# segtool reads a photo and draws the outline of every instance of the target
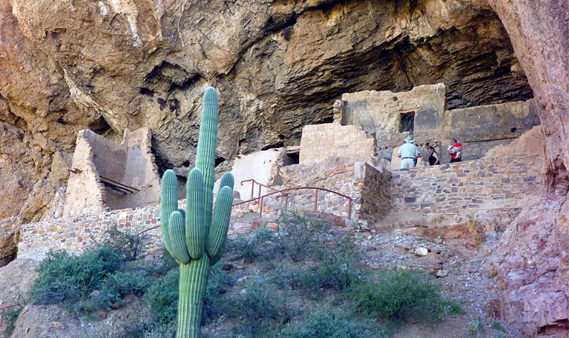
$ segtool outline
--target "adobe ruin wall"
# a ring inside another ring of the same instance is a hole
[[[151,148],[151,131],[147,128],[142,128],[133,132],[126,130],[121,144],[114,142],[89,130],[83,130],[79,132],[67,189],[64,207],[63,216],[82,215],[80,214],[102,212],[107,208],[114,209],[121,209],[142,206],[158,202],[160,193],[160,181]]]

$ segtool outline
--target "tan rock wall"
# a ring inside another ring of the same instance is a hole
[[[446,86],[442,84],[433,85],[416,87],[412,91],[396,93],[389,91],[376,92],[372,91],[344,94],[341,102],[334,108],[343,124],[361,125],[368,134],[374,134],[376,138],[376,150],[379,157],[398,162],[392,155],[394,149],[403,143],[403,139],[411,133],[416,140],[415,144],[419,146],[425,159],[428,157],[426,146],[433,146],[441,156],[441,163],[447,163],[451,160],[446,151],[450,138],[456,138],[464,147],[463,160],[477,159],[482,157],[492,148],[508,144],[539,123],[536,102],[532,100],[480,106],[461,109],[446,110]],[[415,114],[413,132],[401,132],[401,115],[410,112]],[[399,164],[395,163],[391,168],[397,168]]]
[[[341,124],[348,125],[360,125],[368,132],[381,135],[397,134],[401,132],[400,117],[402,113],[415,113],[415,124],[417,133],[427,133],[442,129],[444,114],[446,107],[446,95],[447,89],[444,84],[416,86],[410,91],[401,92],[381,91],[367,91],[343,94],[342,99],[345,105]]]
[[[65,217],[73,215],[87,214],[99,212],[103,211],[105,207],[104,190],[105,188],[99,179],[99,175],[93,159],[94,153],[89,140],[90,131],[80,131],[77,137],[76,149],[74,153],[71,171],[67,187],[63,216]]]
[[[300,153],[300,164],[306,164],[323,161],[328,158],[333,157],[342,157],[346,159],[346,162],[361,161],[370,161],[375,154],[375,141],[373,137],[369,137],[359,126],[351,125],[343,126],[336,123],[331,124],[309,125],[304,127],[302,133]]]

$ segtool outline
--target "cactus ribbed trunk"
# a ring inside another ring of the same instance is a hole
[[[200,323],[210,264],[214,265],[222,257],[229,225],[233,200],[234,177],[228,172],[222,177],[215,205],[212,209],[215,161],[215,152],[218,117],[218,98],[216,90],[210,87],[205,91],[200,132],[197,150],[196,167],[189,172],[187,183],[187,197],[186,210],[178,209],[177,190],[177,177],[173,170],[168,170],[163,174],[161,193],[161,226],[165,248],[180,265],[177,338],[201,338]]]
[[[203,300],[205,295],[210,263],[208,255],[203,255],[199,260],[193,260],[188,264],[180,264],[179,294],[178,311],[178,323],[177,338],[197,338],[201,337],[200,325],[203,305]]]

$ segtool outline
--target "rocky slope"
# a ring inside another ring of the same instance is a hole
[[[0,0],[0,73],[8,75],[0,77],[0,111],[2,146],[0,155],[2,191],[17,192],[16,198],[5,198],[0,217],[18,215],[26,222],[48,214],[53,197],[61,198],[77,130],[88,128],[118,140],[124,130],[147,126],[153,130],[155,151],[161,167],[173,167],[183,174],[193,162],[201,95],[206,84],[216,86],[221,94],[221,125],[218,163],[232,159],[237,153],[297,143],[302,125],[331,119],[331,103],[345,92],[371,89],[407,90],[416,85],[444,82],[449,86],[449,108],[529,98],[533,95],[500,20],[487,5],[468,0],[456,1],[429,0],[423,1],[332,1],[328,0],[280,1],[186,1],[140,0],[60,2],[55,7],[51,1]]]

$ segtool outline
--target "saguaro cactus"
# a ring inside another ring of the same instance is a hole
[[[187,179],[187,199],[186,210],[178,209],[176,176],[172,170],[168,170],[163,174],[161,197],[161,227],[165,248],[180,265],[177,338],[201,337],[200,322],[205,291],[210,266],[214,264],[221,258],[225,244],[233,200],[233,190],[234,180],[232,174],[225,174],[222,178],[214,209],[212,214],[215,154],[218,118],[218,98],[216,90],[210,87],[205,91],[197,153],[196,168],[192,169]]]

